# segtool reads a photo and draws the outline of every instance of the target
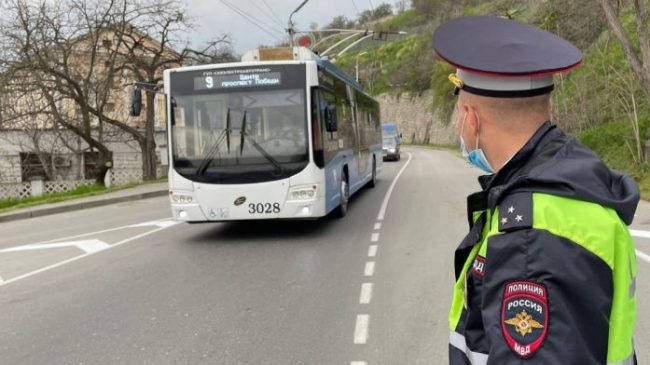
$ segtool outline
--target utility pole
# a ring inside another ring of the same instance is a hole
[[[294,45],[294,33],[293,24],[291,19],[293,15],[299,11],[309,0],[305,0],[290,14],[289,18],[287,31],[289,35],[289,43],[292,48]]]
[[[359,57],[367,53],[367,52],[368,51],[357,54],[356,58],[355,71],[355,80],[358,84],[359,80]]]

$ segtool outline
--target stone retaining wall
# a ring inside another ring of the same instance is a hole
[[[377,98],[380,103],[382,123],[397,123],[402,133],[402,139],[404,143],[449,145],[458,144],[454,123],[447,123],[440,121],[430,108],[432,97],[431,93],[427,91],[420,94],[403,93],[399,95],[387,94],[379,95]]]

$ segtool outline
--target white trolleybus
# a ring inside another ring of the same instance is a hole
[[[252,50],[244,55],[242,62],[177,68],[164,71],[164,87],[167,98],[170,150],[169,184],[172,210],[175,219],[192,222],[264,219],[289,219],[322,217],[332,212],[340,217],[346,214],[350,196],[366,185],[373,187],[382,163],[381,128],[378,102],[362,91],[360,85],[330,62],[320,58],[305,47]]]

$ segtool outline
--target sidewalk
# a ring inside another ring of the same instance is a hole
[[[44,204],[26,208],[17,209],[4,213],[0,213],[0,222],[5,222],[55,214],[60,213],[118,203],[155,197],[164,196],[168,194],[168,182],[161,183],[151,183],[94,196],[87,197],[56,203]]]

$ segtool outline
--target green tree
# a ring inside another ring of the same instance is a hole
[[[346,17],[342,15],[333,18],[331,22],[324,28],[331,29],[349,29],[354,28],[356,24],[354,20],[351,20]]]

